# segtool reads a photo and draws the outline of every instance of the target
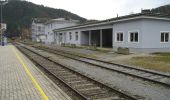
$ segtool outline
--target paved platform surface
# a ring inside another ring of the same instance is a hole
[[[71,98],[67,95],[57,86],[46,76],[27,58],[13,46],[11,45],[7,45],[9,46],[0,46],[0,100],[71,100]]]

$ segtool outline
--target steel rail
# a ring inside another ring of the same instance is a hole
[[[84,75],[81,75],[83,74],[70,68],[65,66],[66,65],[63,65],[57,62],[52,60],[47,57],[44,56],[40,54],[25,47],[22,47],[42,57],[58,65],[68,69],[74,72],[74,73],[78,73],[80,75],[89,79],[90,80],[94,81],[94,82],[102,85],[108,88],[113,90],[115,92],[119,94],[127,97],[133,100],[137,100],[137,97],[128,95],[125,93],[119,90],[116,90],[116,89],[106,85],[106,84],[100,82],[92,78],[88,77]],[[84,96],[84,95],[80,93],[69,85],[70,84],[65,84],[69,87],[84,98],[84,99],[88,100],[90,99],[85,97],[87,96]],[[64,83],[66,82],[62,81],[63,80],[62,79],[56,78],[60,80]],[[30,56],[28,54],[25,55]],[[20,47],[19,49],[21,50]],[[25,54],[23,51],[22,52]],[[54,74],[53,75],[56,77]],[[50,72],[49,70],[48,72]]]
[[[168,75],[158,73],[149,71],[147,70],[140,69],[132,67],[119,64],[117,64],[109,62],[96,59],[82,56],[74,54],[59,50],[49,48],[39,47],[35,47],[42,50],[48,51],[55,54],[66,57],[72,59],[86,63],[88,63],[88,64],[102,68],[113,71],[127,75],[138,78],[142,78],[141,79],[156,83],[162,84],[167,86],[170,87],[170,84],[168,83],[163,82],[151,79],[137,75],[125,72],[115,69],[107,67],[105,67],[101,65],[96,64],[86,61],[76,58],[78,57],[88,59],[100,62],[107,64],[112,64],[110,65],[118,66],[131,69],[138,71],[141,71],[147,73],[145,74],[149,73],[150,74],[162,76],[166,78],[170,78],[170,76]],[[72,55],[76,57],[69,56],[65,54],[67,54]]]

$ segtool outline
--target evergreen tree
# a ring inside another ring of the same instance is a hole
[[[23,33],[22,30],[26,30],[26,28],[29,32],[32,21],[32,18],[53,18],[51,19],[58,18],[62,18],[60,17],[66,18],[64,17],[68,18],[68,17],[72,19],[79,20],[83,22],[84,21],[86,21],[86,19],[79,16],[70,12],[66,11],[62,9],[57,9],[46,7],[45,7],[42,5],[37,5],[30,2],[25,1],[21,0],[9,0],[8,4],[6,4],[3,8],[3,18],[5,23],[7,23],[7,29],[6,33],[8,33],[8,36],[12,37],[13,36],[19,36]]]

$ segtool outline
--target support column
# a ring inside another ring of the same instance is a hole
[[[91,30],[89,30],[89,46],[91,46]]]
[[[56,44],[56,32],[54,32],[54,41]]]
[[[58,33],[56,33],[56,43],[59,44],[58,39]]]
[[[66,43],[66,31],[64,34],[64,43]]]
[[[2,41],[3,41],[2,36],[2,30],[0,30],[1,31],[0,35],[1,35],[0,39],[1,39],[0,43],[1,41],[1,45],[2,45]]]
[[[103,43],[102,32],[102,28],[100,31],[100,46],[102,49]]]
[[[79,44],[82,45],[82,31],[80,31],[79,36]]]
[[[56,33],[56,43],[59,44],[59,35],[58,34],[60,33]]]

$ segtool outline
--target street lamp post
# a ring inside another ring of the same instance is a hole
[[[8,0],[0,0],[1,12],[0,17],[1,27],[0,32],[1,30],[1,44],[2,46],[3,38],[3,31],[2,27],[3,19],[3,12],[2,14],[3,9],[3,5],[7,4],[8,2]]]
[[[2,9],[3,6],[1,1],[1,17],[0,15],[1,21],[0,19],[1,25],[1,31],[0,29],[1,33],[1,46],[2,44],[3,40],[3,36],[2,32],[3,34],[2,29],[2,21],[3,23],[2,11],[3,7]]]

